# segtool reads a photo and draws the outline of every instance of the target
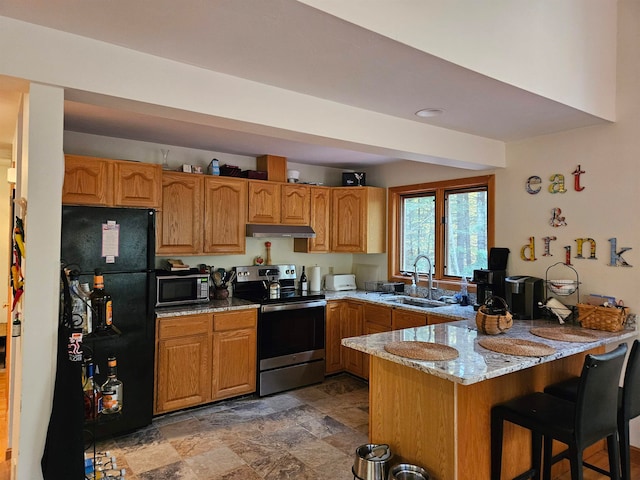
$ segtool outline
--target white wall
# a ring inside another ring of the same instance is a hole
[[[565,0],[549,2],[538,2],[527,0],[496,0],[477,2],[466,0],[402,0],[393,2],[354,0],[347,2],[340,0],[301,0],[302,2],[446,60],[523,89],[611,120],[615,119],[615,100],[616,0]]]
[[[18,457],[12,457],[13,464],[18,466],[16,480],[31,480],[42,478],[40,462],[52,405],[56,353],[60,274],[59,268],[61,197],[64,168],[62,151],[63,111],[64,94],[62,89],[32,83],[24,108],[24,132],[16,193],[17,198],[26,198],[27,210],[18,209],[15,214],[22,217],[25,225],[26,257],[23,266],[25,292],[21,307],[23,318],[22,336],[14,342],[15,349],[23,354],[17,361],[15,368],[22,371],[17,390],[13,395],[15,413],[18,417],[19,439],[14,436],[13,445]]]
[[[496,169],[496,246],[510,248],[508,275],[529,275],[545,278],[547,267],[565,259],[563,246],[572,246],[571,262],[579,274],[581,300],[589,293],[609,294],[623,300],[632,312],[640,313],[640,217],[636,211],[640,201],[640,191],[637,186],[640,176],[640,92],[637,81],[640,74],[640,2],[619,2],[619,26],[617,102],[618,119],[615,124],[587,128],[541,137],[507,145],[507,169]],[[467,170],[455,169],[400,162],[375,168],[368,172],[368,178],[384,181],[386,186],[420,183],[475,175]],[[617,238],[617,247],[632,247],[623,256],[633,267],[610,267],[610,238]],[[588,245],[583,252],[584,259],[576,259],[576,238],[591,237],[597,241],[596,260],[589,260]],[[549,177],[557,172],[565,176],[567,193],[548,193]],[[537,261],[523,261],[520,257],[520,248],[527,243],[530,236],[535,236]],[[534,196],[525,191],[525,182],[532,174],[542,178],[542,191]],[[549,225],[551,208],[561,208],[568,226],[555,228]],[[574,178],[572,173],[579,164],[586,173],[581,176],[582,193],[574,191]],[[631,436],[633,445],[640,446],[640,420],[633,421]],[[545,257],[542,239],[546,236],[556,236],[558,241],[552,242],[551,257]],[[557,278],[571,278],[572,272],[560,265],[549,272]],[[575,303],[576,297],[567,297],[566,303]]]

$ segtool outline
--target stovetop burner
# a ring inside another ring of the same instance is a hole
[[[296,271],[295,265],[287,264],[285,265],[269,265],[247,266],[233,267],[236,272],[236,277],[234,281],[234,295],[239,298],[260,303],[263,305],[296,302],[310,301],[324,299],[325,295],[320,292],[309,292],[303,293],[295,289]],[[277,298],[269,298],[268,286],[269,282],[276,280],[280,283],[280,296]]]

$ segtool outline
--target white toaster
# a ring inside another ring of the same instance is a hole
[[[325,289],[329,291],[335,291],[356,290],[356,282],[354,274],[327,274],[325,277]]]

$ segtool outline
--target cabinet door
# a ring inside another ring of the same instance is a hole
[[[445,316],[429,313],[430,314],[427,314],[428,325],[443,323],[452,322],[458,320],[455,318],[453,318]]]
[[[281,187],[281,223],[293,225],[310,225],[311,191],[309,185],[283,184]]]
[[[212,396],[215,400],[254,392],[256,388],[256,364],[257,360],[256,351],[257,340],[256,328],[218,332],[214,332],[213,337]]]
[[[397,330],[416,327],[425,326],[427,325],[427,315],[423,313],[399,309],[394,309],[392,313],[392,329]]]
[[[363,334],[363,304],[356,302],[348,301],[345,308],[343,319],[342,338],[360,336]],[[344,361],[344,366],[346,370],[355,375],[362,377],[364,374],[364,354],[356,350],[342,346],[342,357]]]
[[[334,188],[332,191],[332,204],[331,249],[334,252],[366,253],[365,249],[366,215],[366,211],[364,190],[359,187],[350,187],[346,188]]]
[[[222,254],[245,253],[245,229],[247,210],[247,181],[225,177],[217,177],[207,176],[204,180],[204,253],[217,253]]]
[[[248,181],[248,199],[249,203],[248,216],[248,223],[276,224],[280,223],[281,215],[281,184],[276,182],[256,181]]]
[[[160,165],[136,162],[116,161],[114,164],[114,206],[131,207],[159,208],[161,203],[162,169]]]
[[[257,324],[257,310],[242,310],[214,314],[214,319],[212,353],[213,360],[212,367],[212,398],[216,400],[254,392],[256,388],[257,342],[256,328]]]
[[[113,182],[113,162],[106,159],[91,157],[71,155],[65,155],[65,171],[62,198],[62,204],[109,206],[113,204],[113,191],[111,187]]]
[[[386,326],[378,323],[373,323],[365,321],[364,325],[364,334],[369,335],[379,333],[387,332],[391,331],[391,325]],[[364,379],[369,379],[369,355],[361,352],[363,359],[362,375]]]
[[[390,331],[392,323],[392,308],[383,305],[379,305],[366,303],[364,305],[364,320],[365,324],[370,323],[374,323],[384,327],[387,327]]]
[[[310,208],[310,219],[309,224],[316,234],[315,238],[307,239],[298,238],[294,239],[294,251],[308,253],[326,253],[330,251],[330,212],[331,190],[329,187],[324,187],[312,186],[310,190],[311,203]]]
[[[202,205],[203,178],[197,175],[175,172],[163,172],[162,179],[162,205],[157,215],[156,253],[161,254],[184,254],[188,255],[202,253],[202,228],[203,218],[201,205]]]
[[[325,368],[326,374],[336,373],[343,370],[343,366],[341,352],[342,348],[340,343],[342,336],[341,325],[345,302],[341,301],[329,301],[326,307],[326,316],[325,330],[326,334],[325,347]]]
[[[210,357],[210,315],[195,315],[179,317],[159,319],[157,323],[156,364],[156,382],[155,386],[156,398],[154,413],[162,413],[201,404],[210,400],[211,384]]]

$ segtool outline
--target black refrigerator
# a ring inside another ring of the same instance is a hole
[[[123,411],[114,415],[104,415],[90,426],[96,438],[126,433],[151,423],[153,411],[153,397],[155,322],[154,308],[155,302],[155,211],[147,209],[111,208],[76,206],[62,206],[61,262],[63,266],[80,271],[80,283],[86,282],[92,287],[94,271],[97,267],[103,272],[105,289],[111,296],[113,301],[113,324],[119,333],[110,335],[87,335],[84,339],[84,350],[90,353],[99,371],[96,375],[96,381],[100,386],[106,380],[107,358],[113,355],[117,357],[117,376],[123,383]]]

